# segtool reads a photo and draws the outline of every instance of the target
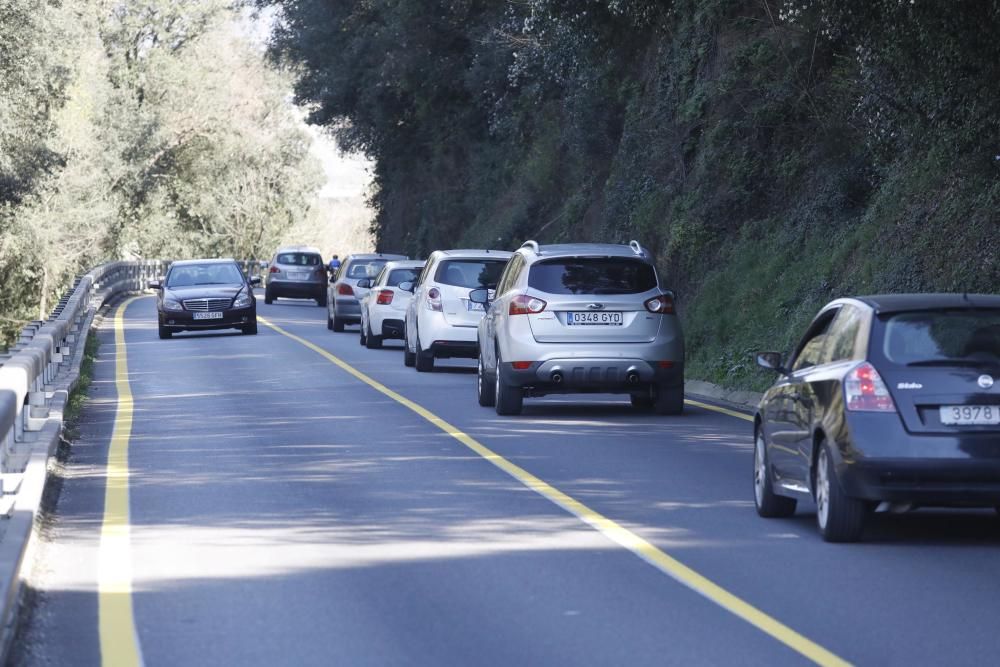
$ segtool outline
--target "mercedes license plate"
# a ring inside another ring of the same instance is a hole
[[[193,312],[193,319],[198,320],[204,320],[223,319],[223,313],[221,312]]]
[[[939,411],[941,423],[947,425],[1000,425],[1000,405],[949,405],[947,406],[940,406]]]
[[[623,312],[567,312],[567,325],[595,325],[618,326],[623,325]]]

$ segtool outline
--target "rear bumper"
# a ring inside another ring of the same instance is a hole
[[[1000,461],[915,459],[911,460],[875,460],[845,465],[840,477],[845,493],[851,496],[872,501],[885,501],[932,505],[959,506],[1000,506]]]
[[[349,322],[360,322],[361,318],[361,311],[360,304],[356,298],[341,298],[337,297],[334,302],[334,312],[339,319]]]
[[[479,349],[477,342],[457,341],[435,341],[430,345],[430,350],[436,358],[477,358]]]
[[[381,327],[381,335],[383,339],[403,339],[405,326],[403,319],[391,319],[387,318],[382,320]]]
[[[595,357],[591,358],[567,357],[534,362],[526,369],[515,369],[512,362],[501,362],[500,373],[506,383],[512,386],[531,388],[536,394],[555,393],[582,393],[591,392],[614,393],[630,393],[646,391],[653,385],[674,387],[683,385],[683,365],[661,366],[659,361],[648,361],[643,359],[614,357],[610,358]]]
[[[265,289],[267,294],[273,297],[306,298],[320,299],[324,298],[326,291],[326,283],[313,283],[298,281],[276,281],[269,281]]]

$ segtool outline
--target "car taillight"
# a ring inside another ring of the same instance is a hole
[[[354,291],[352,286],[346,283],[341,283],[338,287],[337,293],[340,295],[349,296],[354,296]]]
[[[441,293],[439,289],[435,287],[433,287],[428,290],[427,295],[428,300],[427,303],[427,309],[434,311],[442,311]]]
[[[519,295],[512,300],[509,305],[509,315],[537,314],[543,311],[547,305],[545,301],[539,299],[528,295]]]
[[[325,277],[326,275],[326,270],[322,268],[315,270],[316,275],[321,277]]]
[[[651,313],[668,314],[675,314],[673,295],[663,294],[648,300],[644,303],[645,308]]]
[[[512,363],[512,368],[516,370],[525,370],[530,369],[533,362],[529,361],[516,361]]]
[[[846,409],[853,411],[894,412],[896,408],[886,385],[874,367],[869,362],[864,362],[850,371],[844,379],[844,390]]]
[[[281,271],[275,266],[271,266],[269,270],[270,273],[278,273]]]
[[[394,293],[392,290],[384,289],[379,291],[377,296],[376,301],[378,305],[387,305],[391,304],[393,299]]]

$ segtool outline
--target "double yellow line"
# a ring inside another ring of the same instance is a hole
[[[819,665],[840,667],[849,663],[760,610],[669,555],[627,528],[590,508],[489,449],[456,427],[428,410],[363,373],[319,346],[260,317],[263,324],[317,353],[358,380],[414,412],[527,487],[574,515],[616,543],[632,552],[663,573],[752,625],[791,649]],[[751,421],[753,417],[731,410],[689,400],[687,403]]]

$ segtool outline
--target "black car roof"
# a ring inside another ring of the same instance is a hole
[[[874,309],[876,313],[889,313],[915,311],[979,308],[1000,309],[1000,295],[949,293],[931,293],[927,294],[903,294],[877,295],[854,297],[859,301],[865,303]]]

